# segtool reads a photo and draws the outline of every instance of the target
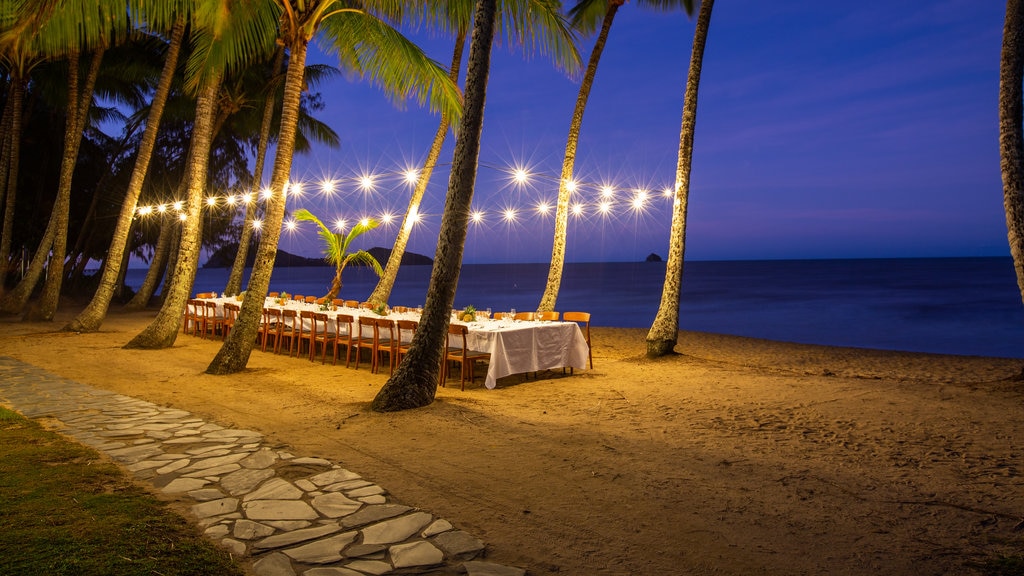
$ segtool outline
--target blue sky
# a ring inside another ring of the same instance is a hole
[[[903,0],[879,5],[846,2],[734,0],[716,3],[703,64],[693,161],[686,254],[692,260],[1008,255],[998,156],[998,69],[1004,6],[997,2]],[[670,209],[660,190],[672,184],[677,158],[683,94],[695,21],[681,13],[655,13],[628,2],[619,12],[600,66],[583,125],[576,168],[584,214],[569,224],[568,261],[629,261],[667,252]],[[493,55],[474,207],[485,212],[484,222],[469,229],[465,262],[546,262],[550,254],[552,219],[533,210],[538,201],[553,203],[568,123],[579,85],[540,56],[498,44]],[[372,86],[338,80],[320,88],[327,106],[319,115],[342,137],[341,150],[318,149],[293,161],[293,179],[304,183],[305,194],[289,206],[307,208],[326,220],[404,212],[409,193],[398,173],[423,160],[439,118],[412,102],[399,110]],[[450,139],[427,193],[423,222],[415,228],[409,250],[433,256],[452,148]],[[281,249],[311,257],[320,253],[313,229],[306,225],[282,235]],[[441,63],[450,61],[451,39],[421,37],[425,49]],[[362,247],[391,245],[397,223],[367,234]],[[610,215],[595,214],[602,182],[613,185],[616,195]],[[536,175],[526,187],[512,185],[507,169],[524,164]],[[357,189],[354,179],[363,173],[379,174],[378,185],[370,194]],[[629,207],[637,189],[651,190],[646,210],[638,213]],[[328,197],[312,189],[325,177],[338,180],[339,190]],[[508,207],[519,211],[517,222],[507,223],[498,213]],[[580,47],[584,59],[589,53],[590,41]]]

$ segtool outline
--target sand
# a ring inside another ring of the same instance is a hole
[[[250,428],[299,453],[329,458],[384,486],[399,501],[431,511],[487,542],[486,559],[527,569],[530,574],[615,575],[714,574],[976,574],[981,563],[1024,551],[1024,383],[1018,380],[1024,361],[900,353],[789,344],[701,333],[680,333],[679,355],[652,361],[643,357],[645,330],[597,328],[593,332],[595,368],[569,377],[559,371],[501,379],[493,391],[481,386],[440,388],[432,406],[400,413],[374,414],[367,406],[388,375],[255,351],[244,373],[226,377],[202,374],[220,343],[181,335],[172,349],[133,352],[120,348],[156,314],[112,312],[98,334],[56,333],[73,311],[62,311],[52,325],[0,320],[2,353],[81,382],[186,410],[228,426]]]

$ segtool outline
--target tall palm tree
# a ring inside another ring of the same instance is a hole
[[[334,232],[318,218],[306,209],[299,209],[294,214],[295,220],[313,222],[318,228],[318,234],[324,242],[325,260],[335,266],[335,274],[328,292],[324,297],[328,301],[336,298],[342,287],[342,275],[345,268],[350,264],[361,264],[370,266],[379,277],[383,272],[380,264],[373,255],[364,250],[349,252],[349,248],[354,240],[363,234],[377,228],[380,222],[370,217],[359,222],[346,234]],[[370,302],[379,302],[371,298]]]
[[[328,48],[334,50],[347,68],[359,70],[397,97],[415,94],[422,104],[429,98],[433,106],[458,113],[458,91],[442,69],[426,57],[423,52],[380,18],[364,9],[353,8],[339,0],[279,0],[282,11],[278,40],[289,52],[276,157],[270,185],[271,197],[267,200],[265,226],[257,250],[247,292],[233,330],[207,369],[207,373],[218,374],[234,373],[243,370],[251,353],[262,314],[262,302],[268,290],[285,211],[285,186],[288,182],[294,148],[303,77],[308,44],[318,32],[322,35]],[[402,6],[382,6],[386,13]],[[377,2],[367,2],[368,6],[377,7]]]
[[[187,6],[178,6],[179,11],[170,27],[170,37],[162,71],[152,99],[144,133],[139,148],[129,184],[114,231],[99,284],[91,302],[62,330],[80,332],[90,332],[98,330],[105,318],[111,300],[116,290],[121,273],[120,267],[126,253],[131,225],[156,142],[156,138],[166,102],[169,95],[185,33]],[[153,23],[155,28],[166,15],[157,13]],[[165,2],[163,6],[169,6],[173,3]]]
[[[245,209],[238,248],[226,286],[223,294],[238,294],[241,290],[241,283],[253,231],[253,224],[257,207],[254,202],[247,202]],[[263,107],[258,145],[252,179],[249,188],[253,195],[257,194],[262,178],[267,151],[271,134],[274,109],[277,99],[273,95],[277,90],[267,92]],[[280,76],[284,63],[284,52],[283,48],[278,47],[275,53],[271,70],[271,83],[275,84],[274,80]]]
[[[377,411],[396,411],[429,405],[435,397],[442,352],[458,281],[467,232],[477,170],[492,42],[495,34],[496,0],[477,0],[469,55],[463,114],[454,151],[449,183],[432,273],[421,320],[407,355],[373,400],[372,408]]]
[[[646,339],[648,357],[657,357],[672,353],[677,342],[680,298],[685,246],[685,239],[689,186],[700,76],[703,57],[714,0],[701,0],[695,33],[685,93],[678,159],[676,172],[675,191],[668,257],[666,264],[666,275],[659,308]]]
[[[1024,0],[1007,0],[1001,56],[1000,75],[999,109],[1001,169],[1004,191],[1004,206],[1008,231],[1008,241],[1021,297],[1024,302],[1024,127],[1024,90],[1021,85],[1024,80]]]
[[[625,0],[582,0],[570,10],[573,27],[587,34],[593,33],[597,23],[601,22],[600,31],[591,52],[585,74],[581,82],[568,133],[559,183],[552,250],[547,281],[538,309],[542,311],[554,311],[560,288],[565,257],[569,209],[577,147],[584,114],[597,70],[614,18]],[[637,4],[664,10],[683,7],[689,15],[693,13],[694,0],[659,1],[655,0],[638,0]]]
[[[574,44],[573,34],[561,14],[560,2],[549,0],[517,0],[502,3],[499,7],[501,17],[498,26],[506,30],[510,44],[537,46],[542,52],[550,52],[558,66],[573,73],[579,65],[579,56]],[[419,208],[447,136],[452,119],[443,115],[422,168],[417,174],[414,189],[384,272],[370,297],[371,301],[386,302],[390,297],[411,232],[417,218]],[[435,6],[436,11],[427,17],[440,27],[455,29],[456,39],[449,73],[453,82],[457,82],[465,40],[470,25],[473,8],[472,3],[465,0],[453,0]]]

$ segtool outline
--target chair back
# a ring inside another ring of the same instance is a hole
[[[355,300],[346,300],[344,301],[344,305],[345,307],[354,308],[358,308],[359,306],[359,301]]]
[[[372,303],[368,301],[363,301],[358,304],[358,307],[364,309],[372,309],[373,307]]]
[[[395,320],[396,328],[396,337],[400,344],[408,344],[412,339],[418,327],[418,323],[416,321],[408,320]]]
[[[542,321],[559,321],[559,312],[555,311],[543,311],[536,314],[535,319]]]
[[[534,320],[535,314],[534,312],[519,312],[514,315],[514,320],[521,320],[530,321]]]
[[[351,337],[353,334],[353,327],[354,319],[352,315],[344,314],[337,314],[335,318],[336,324],[336,332],[339,336],[344,335]]]
[[[464,351],[467,350],[467,342],[466,338],[468,333],[468,326],[461,324],[449,324],[448,333],[448,337],[453,336],[451,335],[459,336],[461,340],[456,346],[451,346],[450,341],[448,341],[448,347],[455,347],[460,348]]]

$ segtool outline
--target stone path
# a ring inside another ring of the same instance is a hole
[[[59,431],[109,455],[142,481],[167,494],[193,500],[191,511],[206,535],[238,557],[251,559],[256,576],[355,576],[393,574],[467,574],[471,576],[524,576],[522,569],[476,560],[484,550],[483,542],[425,511],[390,501],[385,489],[326,459],[298,456],[266,444],[258,432],[225,428],[188,413],[71,381],[8,357],[0,356],[0,402],[30,418],[51,417],[63,424]]]

